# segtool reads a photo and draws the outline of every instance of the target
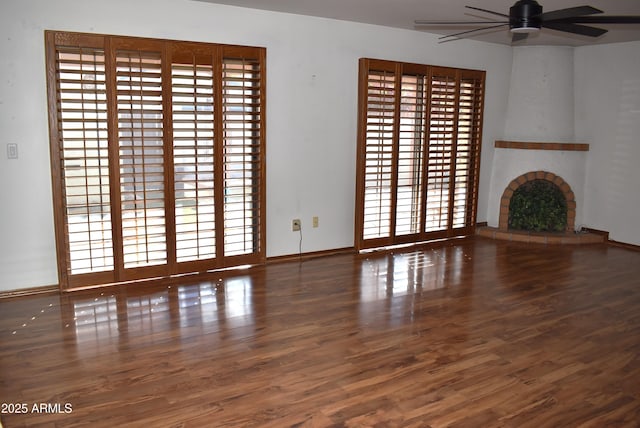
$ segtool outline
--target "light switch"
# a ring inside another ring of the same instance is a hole
[[[18,159],[18,147],[16,143],[8,143],[7,146],[7,158],[10,159]]]

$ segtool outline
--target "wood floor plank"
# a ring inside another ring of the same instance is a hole
[[[188,283],[175,280],[162,284],[112,287],[71,293],[28,296],[0,300],[0,419],[5,427],[111,427],[116,426],[151,427],[373,427],[640,427],[640,253],[607,245],[552,246],[496,241],[478,237],[389,253],[347,254],[268,264],[241,271],[227,271],[208,281]],[[16,405],[26,405],[26,413],[16,413]]]

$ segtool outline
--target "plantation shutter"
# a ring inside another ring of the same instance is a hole
[[[423,210],[422,203],[424,188],[423,175],[425,140],[427,113],[427,83],[425,74],[407,74],[407,67],[405,67],[401,80],[401,96],[399,128],[396,203],[396,213],[395,236],[419,234]]]
[[[360,64],[357,188],[356,207],[356,248],[361,249],[463,235],[473,232],[477,199],[477,181],[481,135],[484,72],[366,59],[361,59]]]
[[[455,156],[456,120],[457,86],[455,70],[448,70],[439,68],[433,72],[431,79],[431,92],[428,152],[427,177],[426,212],[425,232],[446,231],[450,224],[450,184],[453,162]]]
[[[216,232],[216,189],[215,182],[216,162],[219,155],[216,150],[218,140],[214,131],[215,115],[217,111],[214,100],[215,84],[215,53],[208,49],[202,50],[194,47],[187,52],[183,49],[173,53],[171,66],[173,161],[173,171],[175,202],[176,261],[180,263],[193,262],[211,259],[217,257]]]
[[[47,46],[47,57],[51,59],[49,63],[49,76],[55,76],[48,88],[49,112],[51,128],[51,156],[54,187],[54,213],[56,222],[57,258],[66,268],[60,270],[60,282],[73,286],[77,284],[111,282],[114,278],[114,255],[110,185],[110,160],[108,150],[108,128],[106,74],[106,59],[103,38],[87,36],[74,38],[71,42],[66,37],[49,35],[51,42]],[[61,44],[56,50],[54,42]]]
[[[254,252],[260,247],[261,236],[259,227],[264,209],[260,202],[263,170],[260,159],[264,156],[260,142],[263,135],[261,115],[263,90],[261,85],[263,69],[257,57],[240,57],[232,49],[226,52],[222,64],[222,105],[224,122],[223,137],[224,144],[223,163],[223,179],[225,192],[224,213],[224,241],[223,245],[225,256],[245,256]]]
[[[123,268],[128,269],[156,265],[163,265],[167,263],[167,243],[165,205],[165,165],[162,85],[163,87],[161,46],[155,46],[154,50],[115,49],[116,128],[117,134],[120,195],[120,217],[121,225]]]
[[[60,284],[63,289],[187,273],[264,261],[264,112],[265,50],[257,48],[46,31],[53,192]]]
[[[477,205],[477,191],[471,191],[478,187],[479,172],[480,146],[477,142],[481,140],[482,128],[482,118],[484,95],[484,76],[478,72],[463,70],[461,74],[459,94],[456,154],[455,163],[455,181],[453,207],[453,220],[452,227],[457,228],[463,228],[467,227],[475,222]]]
[[[361,191],[363,214],[362,233],[363,239],[371,240],[389,238],[391,234],[392,198],[393,171],[395,167],[393,156],[394,144],[397,127],[395,126],[397,109],[396,102],[397,89],[396,84],[396,71],[394,66],[387,69],[373,70],[365,75],[364,85],[366,85],[365,94],[366,109],[360,113],[366,115],[365,121],[366,126],[363,132],[364,136],[362,172],[362,187]]]

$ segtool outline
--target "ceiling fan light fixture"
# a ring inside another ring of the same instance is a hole
[[[509,16],[510,20],[510,31],[513,33],[530,33],[539,31],[541,27],[541,17],[543,10],[542,6],[534,0],[519,0],[511,7]]]
[[[513,33],[533,33],[539,31],[540,29],[539,27],[531,26],[528,26],[524,27],[513,27],[509,30]]]
[[[517,0],[509,10],[509,14],[494,11],[474,6],[464,6],[466,8],[500,17],[499,19],[476,21],[415,21],[415,25],[477,25],[477,28],[458,32],[439,37],[447,41],[497,28],[508,26],[512,35],[510,43],[516,43],[527,39],[530,33],[538,33],[542,28],[546,29],[588,37],[600,37],[609,30],[584,24],[640,24],[640,16],[615,15],[609,16],[603,16],[603,11],[591,6],[575,6],[544,13],[543,8],[536,0]]]

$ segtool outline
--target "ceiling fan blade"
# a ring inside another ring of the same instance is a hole
[[[512,38],[512,43],[515,43],[528,38],[528,33],[516,32],[514,32]]]
[[[466,8],[475,10],[491,14],[507,18],[509,18],[509,15],[496,12],[480,8],[471,6],[465,6]]]
[[[539,17],[542,21],[546,21],[562,19],[572,18],[580,16],[596,14],[604,12],[600,10],[589,6],[578,6],[580,7],[575,7],[563,9],[542,13]]]
[[[581,17],[576,17],[565,20],[565,22],[587,24],[640,24],[640,16],[579,16]]]
[[[505,24],[509,21],[437,21],[419,20],[415,20],[414,24],[418,26],[443,25],[486,25]]]
[[[606,33],[608,30],[565,22],[551,21],[553,22],[543,22],[542,27],[548,28],[559,31],[582,35],[592,37],[598,37]]]
[[[447,35],[439,37],[439,40],[443,40],[449,38],[456,38],[461,35],[464,35],[473,33],[490,29],[495,28],[506,26],[508,25],[508,23],[504,23],[502,24],[496,25],[488,27],[478,28],[474,29]]]

